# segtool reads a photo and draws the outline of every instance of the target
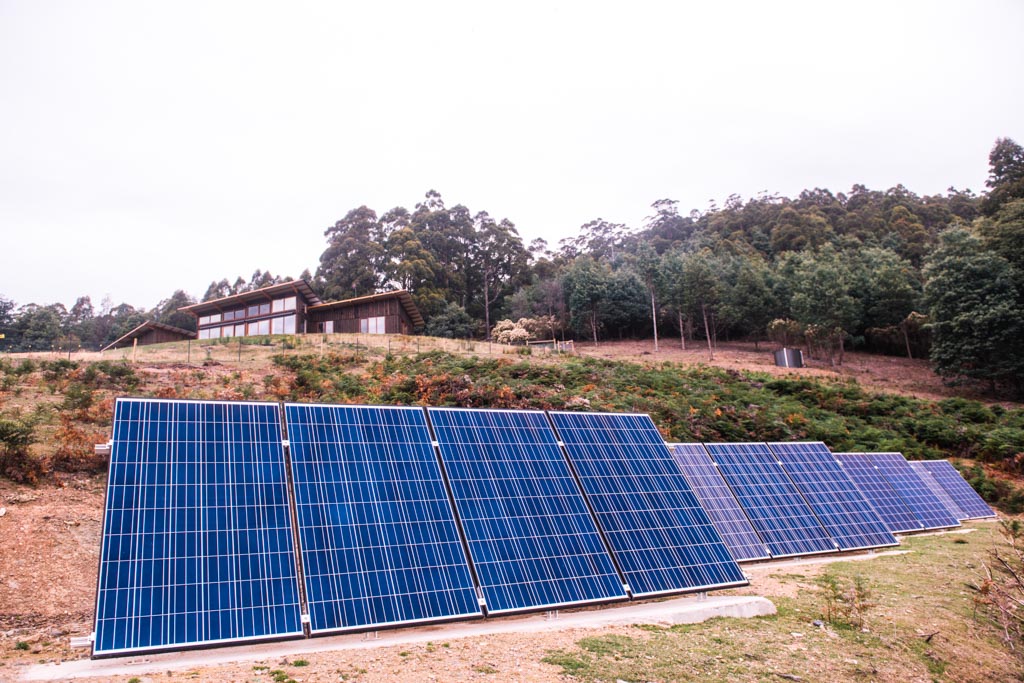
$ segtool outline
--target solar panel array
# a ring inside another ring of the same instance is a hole
[[[746,580],[675,463],[655,425],[647,415],[551,412],[550,416],[618,564],[633,594],[637,596],[745,584]]]
[[[428,411],[489,614],[625,598],[625,590],[543,411],[499,411],[429,408]]]
[[[962,520],[966,519],[966,515],[952,498],[927,469],[923,467],[920,461],[910,461],[909,463],[912,468],[932,492],[942,503],[958,520]]]
[[[920,519],[925,529],[939,529],[961,526],[958,519],[931,490],[901,453],[873,453],[868,456],[877,469],[887,480],[910,510]]]
[[[961,520],[991,518],[996,516],[994,512],[988,505],[952,464],[945,460],[932,460],[928,461],[916,461],[912,464],[927,471],[944,491],[953,501],[962,513]]]
[[[924,529],[924,524],[903,501],[897,492],[872,462],[869,454],[859,453],[836,453],[835,455],[843,464],[844,469],[865,497],[872,505],[892,533],[919,531]]]
[[[897,540],[843,469],[841,464],[822,442],[798,443],[791,442],[768,444],[823,526],[842,551],[898,545]]]
[[[313,633],[474,616],[482,616],[468,564],[422,408],[286,404],[285,411],[310,625]]]
[[[94,654],[98,656],[303,634],[279,407],[275,404],[171,401],[146,399],[118,399],[116,403],[99,573]]]
[[[770,552],[755,530],[713,461],[700,443],[669,444],[674,457],[691,487],[734,558],[740,562],[771,558]]]
[[[648,415],[292,404],[284,405],[285,441],[280,405],[271,403],[121,399],[116,402],[98,584],[94,657],[243,641],[296,637],[313,634],[474,617],[747,584],[736,562],[896,544],[890,532],[959,526],[957,517],[991,517],[993,513],[946,460],[911,465],[899,454],[830,454],[823,444],[678,444],[670,451]],[[922,479],[927,478],[959,513],[952,513]]]
[[[766,444],[746,444],[704,444],[706,448],[760,536],[765,542],[774,557],[793,556],[837,551],[839,547],[829,536]]]

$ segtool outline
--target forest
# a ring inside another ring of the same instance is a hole
[[[364,205],[352,209],[325,231],[327,245],[314,270],[301,273],[323,299],[341,299],[397,288],[411,290],[426,320],[425,335],[488,338],[496,331],[523,330],[521,337],[540,336],[585,340],[650,339],[654,350],[660,344],[701,345],[710,355],[721,340],[771,341],[804,347],[814,355],[839,365],[850,348],[930,359],[936,373],[951,382],[970,382],[995,394],[1019,397],[1024,391],[1024,148],[1009,138],[999,138],[989,154],[989,176],[982,194],[950,187],[944,195],[920,196],[901,185],[880,192],[857,184],[847,193],[814,188],[793,197],[765,194],[745,200],[733,194],[721,205],[683,213],[674,199],[655,200],[643,225],[631,226],[596,218],[580,227],[577,234],[552,245],[539,238],[525,245],[514,222],[447,201],[433,189],[414,208],[396,207],[381,213]],[[181,289],[148,310],[104,300],[97,311],[88,297],[80,297],[72,306],[21,304],[0,297],[0,331],[8,351],[99,349],[148,318],[190,329],[195,321],[176,309],[195,300]],[[258,270],[249,278],[213,280],[202,301],[291,279]]]

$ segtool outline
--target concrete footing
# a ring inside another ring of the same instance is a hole
[[[20,680],[49,681],[89,677],[141,676],[208,666],[342,650],[372,649],[506,633],[537,633],[556,630],[587,629],[638,624],[670,625],[699,623],[717,617],[747,618],[774,614],[777,610],[772,602],[760,596],[694,596],[544,614],[537,614],[382,631],[369,639],[365,633],[182,652],[98,660],[79,660],[57,664],[44,664],[27,667]]]

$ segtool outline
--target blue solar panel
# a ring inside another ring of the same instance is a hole
[[[927,471],[962,513],[960,520],[989,518],[996,517],[995,513],[953,465],[945,460],[934,460],[932,461],[918,461],[911,463],[914,467],[919,467]]]
[[[768,443],[769,448],[775,453],[785,470],[830,536],[843,551],[897,545],[898,542],[843,469],[842,465],[822,442],[803,443]]]
[[[760,443],[742,444],[704,444],[759,534],[775,557],[793,556],[836,551],[839,547],[828,535],[767,445]]]
[[[563,442],[615,557],[634,595],[647,595],[743,584],[748,583],[676,464],[649,416],[642,415],[551,412],[550,416]]]
[[[910,510],[920,519],[926,529],[938,529],[960,526],[959,520],[936,496],[904,457],[901,453],[873,453],[868,455],[872,462],[887,480]]]
[[[234,641],[302,635],[298,584],[278,404],[119,399],[115,405],[111,457],[100,560],[94,655],[99,656]]]
[[[736,561],[767,560],[771,556],[768,548],[757,534],[743,510],[702,445],[698,443],[669,444],[676,461],[707,514]]]
[[[285,409],[310,626],[314,633],[481,616],[473,581],[422,408],[286,404]]]
[[[919,461],[909,461],[912,468],[931,491],[942,503],[958,520],[962,520],[966,519],[966,515],[927,469],[922,466]]]
[[[872,462],[869,456],[863,453],[837,453],[836,456],[843,464],[844,469],[863,494],[876,510],[891,532],[896,533],[919,531],[924,528],[924,524],[906,505],[902,499]]]
[[[428,408],[429,414],[488,613],[508,612],[627,598],[626,592],[543,411],[499,411]]]

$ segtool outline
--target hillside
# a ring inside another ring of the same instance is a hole
[[[959,397],[935,380],[924,363],[852,354],[840,371],[823,366],[796,371],[774,368],[766,351],[742,345],[722,347],[712,364],[704,351],[664,349],[653,355],[648,342],[580,346],[578,357],[477,343],[423,338],[374,338],[334,336],[323,346],[319,337],[254,339],[252,344],[165,345],[114,354],[11,356],[0,361],[0,434],[7,445],[1,460],[6,476],[0,483],[0,631],[0,681],[18,664],[86,655],[66,648],[67,636],[91,630],[106,464],[92,454],[92,445],[108,439],[113,399],[119,395],[214,399],[251,399],[642,411],[650,413],[667,439],[718,441],[818,439],[842,450],[900,450],[914,457],[961,457],[980,491],[1007,511],[1018,512],[1024,500],[1015,483],[1015,455],[1024,451],[1024,412],[1013,404],[986,404]],[[499,649],[484,639],[453,642],[450,647],[338,654],[312,661],[309,671],[289,670],[290,676],[321,680],[387,680],[397,670],[469,680],[512,671],[523,680],[559,680],[564,671],[588,680],[760,679],[775,672],[801,676],[805,680],[846,680],[855,675],[875,680],[998,680],[1016,675],[1021,665],[999,641],[999,631],[983,612],[973,619],[975,593],[964,587],[949,592],[949,574],[954,571],[964,584],[978,583],[991,551],[1004,543],[993,524],[978,523],[971,534],[924,537],[904,542],[913,553],[867,561],[756,570],[751,592],[768,596],[781,608],[779,616],[755,621],[655,630],[631,628],[529,637],[501,637]],[[822,574],[852,586],[853,576],[864,576],[879,606],[865,611],[866,634],[844,622],[815,628],[809,622],[822,616],[828,592],[819,582]],[[260,672],[247,667],[202,671],[202,678],[259,679]],[[692,657],[674,655],[684,640]],[[942,634],[925,644],[917,632]]]

